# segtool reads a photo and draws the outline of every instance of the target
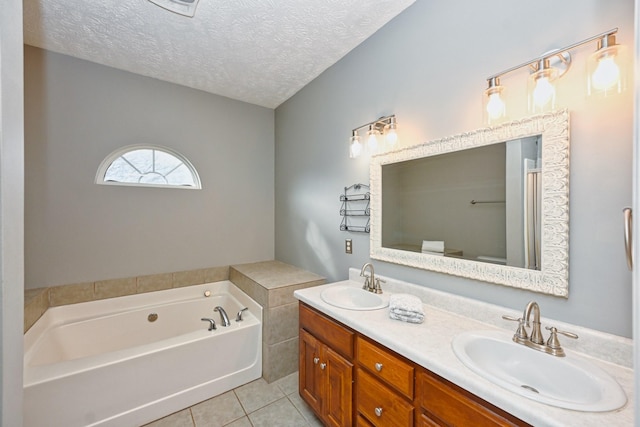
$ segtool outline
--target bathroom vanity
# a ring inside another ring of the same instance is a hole
[[[456,425],[497,426],[527,426],[528,424],[516,418],[371,339],[336,322],[329,317],[305,304],[300,302],[300,358],[299,387],[301,396],[314,410],[326,425],[340,427],[355,425],[362,426],[393,426],[406,427],[415,425],[424,426]]]
[[[496,329],[496,324],[486,323],[470,316],[449,311],[447,305],[454,306],[463,311],[477,310],[483,316],[500,318],[500,314],[516,314],[516,312],[434,291],[385,278],[384,292],[418,292],[423,300],[432,299],[435,305],[424,305],[425,323],[411,324],[390,319],[386,308],[375,310],[351,310],[335,307],[323,301],[320,294],[332,284],[296,291],[295,295],[299,300],[300,343],[299,386],[300,394],[326,426],[430,426],[453,425],[498,426],[560,426],[573,425],[590,426],[613,425],[633,425],[633,409],[630,402],[618,410],[606,412],[579,412],[542,404],[508,391],[475,374],[456,358],[451,345],[452,338],[465,331]],[[614,377],[629,397],[633,386],[632,369],[594,359],[592,360]],[[631,340],[611,338],[614,352],[626,352]],[[495,320],[503,328],[512,328],[510,322]],[[352,280],[340,283],[355,283],[355,275],[352,269]],[[593,331],[595,335],[606,340],[605,335]],[[580,339],[590,340],[589,333]],[[585,334],[583,327],[578,333]]]

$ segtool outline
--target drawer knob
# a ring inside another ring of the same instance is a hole
[[[380,407],[376,407],[374,411],[375,411],[376,416],[381,417],[382,415],[383,409]]]
[[[324,370],[326,367],[326,363],[321,363],[320,366],[321,370]]]
[[[319,360],[319,359],[318,357],[314,357],[313,362],[314,364],[318,364]]]
[[[375,363],[375,367],[376,371],[380,372],[382,370],[383,366],[383,364],[381,363]]]

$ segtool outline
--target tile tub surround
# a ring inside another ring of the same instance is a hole
[[[297,298],[351,328],[375,340],[381,344],[532,425],[541,426],[556,426],[579,425],[584,427],[610,425],[622,426],[633,425],[634,416],[633,399],[633,371],[628,363],[631,359],[633,344],[631,340],[548,319],[543,316],[542,320],[543,326],[552,325],[575,332],[581,337],[577,340],[561,340],[567,350],[575,352],[578,357],[583,356],[613,376],[623,388],[628,398],[627,404],[616,411],[598,413],[573,411],[542,404],[510,392],[488,381],[472,372],[457,359],[451,347],[451,339],[458,334],[466,331],[500,329],[512,333],[516,330],[511,323],[501,319],[501,314],[521,315],[521,310],[513,310],[468,299],[380,276],[388,282],[383,285],[383,291],[390,293],[409,293],[419,296],[424,303],[425,320],[423,324],[410,324],[389,319],[387,309],[360,312],[340,309],[327,304],[320,297],[321,291],[332,284],[294,292]],[[599,344],[613,351],[605,358],[600,355],[596,358],[590,349]],[[341,282],[362,285],[358,270],[350,269],[350,281]]]
[[[106,280],[57,286],[35,289],[29,289],[25,291],[24,328],[25,333],[42,315],[50,307],[72,304],[110,298],[202,284],[212,282],[216,282],[229,279],[229,265],[209,268],[126,278]]]
[[[271,382],[290,374],[298,369],[298,300],[293,296],[294,291],[324,284],[326,279],[315,274],[278,261],[265,261],[231,266],[229,275],[232,282],[263,307],[263,377],[266,381]]]

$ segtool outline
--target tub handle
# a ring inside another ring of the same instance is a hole
[[[238,312],[235,320],[236,322],[240,322],[243,321],[243,312],[248,310],[248,307],[244,307],[246,308],[243,308]]]
[[[208,331],[216,330],[217,329],[216,327],[215,320],[211,318],[201,318],[202,321],[207,321],[209,322],[209,326]]]

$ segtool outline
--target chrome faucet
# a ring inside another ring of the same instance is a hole
[[[534,301],[530,301],[525,308],[523,315],[523,319],[525,320],[527,326],[531,325],[530,324],[530,317],[532,310],[534,316],[533,320],[533,324],[531,332],[529,339],[532,343],[540,345],[544,344],[544,340],[541,333],[540,312],[539,305]]]
[[[381,294],[382,290],[380,284],[381,282],[384,283],[384,281],[382,281],[378,278],[375,278],[374,268],[371,263],[365,263],[361,270],[360,276],[365,278],[363,289],[367,290],[374,293]],[[366,275],[365,271],[368,267],[370,270],[370,275]]]
[[[229,320],[228,316],[225,310],[220,306],[216,306],[213,311],[219,312],[221,317],[221,323],[223,327],[229,326],[231,324]]]
[[[530,301],[525,308],[522,318],[516,318],[505,315],[501,317],[506,320],[518,322],[518,327],[516,332],[513,337],[513,341],[531,348],[559,357],[564,357],[565,353],[558,340],[557,334],[561,334],[574,339],[579,338],[576,334],[569,332],[557,330],[555,327],[545,327],[550,331],[550,335],[548,339],[545,343],[541,330],[540,313],[539,305],[534,301]],[[526,327],[531,327],[531,335],[527,333]],[[530,323],[530,316],[533,311],[533,321]]]

